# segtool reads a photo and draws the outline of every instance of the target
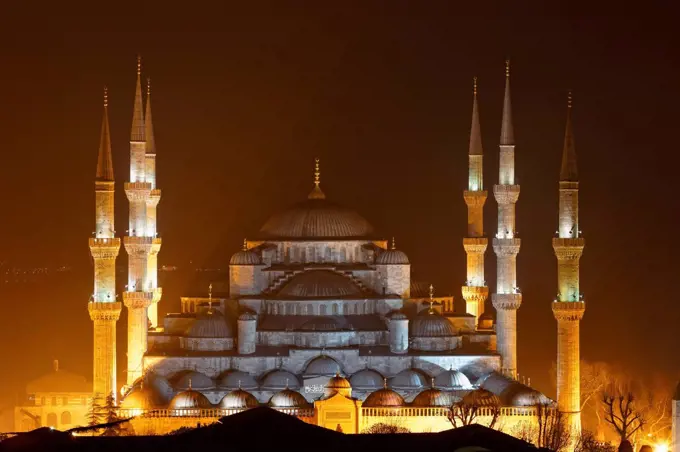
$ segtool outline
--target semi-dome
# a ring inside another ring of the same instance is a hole
[[[179,390],[200,389],[198,390],[213,389],[215,386],[213,380],[205,374],[195,371],[183,371],[174,377],[172,382],[175,389]]]
[[[262,381],[262,389],[275,390],[287,388],[292,389],[299,389],[301,386],[300,382],[297,376],[283,369],[278,369],[270,372],[265,375]]]
[[[455,336],[456,334],[455,329],[448,319],[433,311],[427,310],[414,318],[410,323],[410,335],[413,337],[440,337]]]
[[[259,231],[267,238],[290,238],[294,239],[315,238],[366,238],[372,233],[373,229],[369,223],[357,212],[326,200],[322,193],[320,195],[296,204],[284,211],[276,214],[269,219]],[[316,193],[321,193],[313,191],[311,197]]]
[[[238,318],[239,321],[252,321],[257,320],[257,316],[255,313],[246,311],[246,312],[241,313]]]
[[[395,248],[384,250],[379,253],[376,259],[376,264],[381,265],[406,265],[410,264],[408,257],[404,252]]]
[[[378,372],[372,369],[364,369],[357,372],[350,377],[350,383],[353,388],[359,390],[376,390],[384,386],[384,377]]]
[[[270,406],[276,408],[301,408],[308,407],[309,404],[302,394],[293,390],[289,389],[284,389],[279,392],[273,395],[270,400],[269,403]]]
[[[219,379],[219,388],[236,389],[240,388],[248,390],[258,389],[258,385],[254,377],[248,373],[243,371],[233,369],[223,372]]]
[[[386,388],[382,388],[382,389],[372,392],[365,400],[362,406],[365,407],[401,407],[405,405],[405,402],[402,396],[392,389]]]
[[[179,393],[172,399],[169,405],[169,409],[187,409],[210,408],[212,405],[205,395],[195,390],[187,390]]]
[[[389,379],[389,386],[396,389],[409,390],[424,388],[428,383],[429,377],[421,371],[417,369],[406,369]]]
[[[332,376],[341,373],[341,368],[338,362],[332,358],[323,354],[312,359],[308,364],[305,370],[305,375],[315,375]]]
[[[349,278],[333,271],[327,270],[308,270],[293,277],[278,291],[277,296],[297,299],[304,298],[362,298],[362,289]]]
[[[125,396],[121,403],[120,407],[124,409],[133,409],[150,410],[163,406],[159,403],[157,395],[153,389],[144,387],[139,387],[134,389]]]
[[[195,338],[228,338],[233,337],[233,333],[232,329],[220,312],[216,310],[209,309],[209,310],[197,315],[197,317],[189,329],[187,336]]]
[[[471,384],[467,376],[461,372],[457,370],[450,369],[441,373],[434,378],[434,387],[441,389],[470,389]]]
[[[260,255],[252,249],[246,250],[241,250],[232,255],[230,261],[230,265],[261,265],[262,261]]]
[[[258,400],[250,393],[241,389],[236,389],[223,397],[218,406],[223,409],[244,409],[253,408],[259,406]]]
[[[417,407],[450,407],[453,403],[455,399],[451,393],[434,388],[429,388],[419,393],[412,401],[411,405]]]

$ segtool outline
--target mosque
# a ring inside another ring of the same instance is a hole
[[[516,260],[521,242],[515,231],[515,205],[521,192],[514,175],[515,145],[511,109],[509,64],[506,68],[498,182],[492,189],[498,208],[498,225],[492,240],[498,275],[491,301],[496,316],[484,308],[490,292],[483,273],[488,242],[483,226],[483,209],[488,195],[483,183],[483,156],[475,79],[469,152],[469,188],[462,194],[468,208],[468,235],[461,240],[467,256],[467,279],[461,290],[467,312],[454,312],[452,300],[435,296],[431,285],[424,295],[411,279],[411,264],[406,253],[377,232],[358,212],[337,204],[322,189],[319,159],[315,161],[314,183],[306,199],[272,216],[229,260],[228,294],[213,294],[211,286],[203,297],[182,297],[181,312],[158,318],[158,303],[164,302],[158,282],[157,257],[163,244],[156,232],[156,210],[162,195],[156,184],[156,155],[149,88],[144,102],[139,61],[130,143],[130,174],[124,188],[129,204],[129,224],[122,243],[128,255],[127,286],[120,302],[115,291],[115,261],[122,245],[114,226],[114,181],[106,96],[95,184],[95,230],[89,244],[94,262],[94,290],[88,309],[94,325],[94,395],[114,394],[119,398],[121,415],[135,417],[131,422],[137,434],[165,433],[181,427],[214,422],[222,416],[265,404],[315,424],[356,434],[378,423],[397,423],[414,432],[438,431],[453,428],[448,416],[452,405],[459,402],[480,407],[476,421],[489,424],[498,415],[497,425],[509,432],[522,422],[535,422],[542,407],[561,410],[572,428],[580,428],[579,377],[579,324],[586,306],[579,290],[579,261],[584,245],[578,225],[578,177],[569,103],[560,178],[558,232],[552,240],[558,264],[558,293],[555,300],[546,300],[557,321],[557,402],[517,380],[516,317],[523,297],[516,283]],[[128,310],[126,380],[121,389],[116,381],[116,326],[123,306]]]

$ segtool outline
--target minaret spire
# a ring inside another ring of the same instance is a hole
[[[564,142],[560,175],[560,181],[578,182],[578,177],[577,162],[572,125],[572,94],[570,90],[568,94],[568,101],[567,116]]]
[[[108,91],[106,87],[104,89],[104,104],[100,142],[96,174],[96,180],[112,182],[114,181],[114,174],[112,160],[112,155],[110,137],[108,114]]]
[[[155,144],[155,140],[152,121],[151,106],[151,80],[150,76],[147,80],[147,87],[146,108],[144,118],[145,131],[146,145],[146,154],[156,154]]]
[[[505,77],[506,77],[502,121],[501,132],[500,145],[514,145],[514,132],[512,119],[510,87],[510,59],[506,60]]]
[[[137,61],[137,75],[135,95],[131,133],[130,141],[136,141],[138,142],[145,141],[145,132],[143,112],[143,104],[141,82],[141,56],[138,56]]]
[[[473,104],[468,159],[468,190],[464,191],[464,197],[468,210],[468,234],[463,240],[463,245],[466,252],[467,262],[467,276],[465,284],[462,288],[462,295],[466,302],[466,312],[478,319],[484,311],[485,303],[488,296],[488,290],[484,276],[484,257],[489,241],[484,237],[483,220],[483,208],[488,194],[483,188],[483,153],[477,96],[477,77],[473,78]]]
[[[509,60],[506,60],[505,76],[506,80],[499,151],[499,181],[494,187],[494,197],[498,205],[497,231],[493,243],[493,248],[497,258],[497,283],[496,292],[492,297],[492,302],[497,312],[496,330],[497,334],[497,346],[501,359],[501,373],[515,379],[517,374],[517,310],[521,306],[522,296],[517,285],[516,259],[520,249],[521,241],[516,235],[515,214],[515,206],[520,193],[520,187],[515,182],[515,150],[510,97],[510,81]]]
[[[579,263],[586,241],[580,236],[579,225],[579,187],[571,117],[572,113],[571,93],[569,93],[564,146],[559,185],[558,236],[552,239],[553,248],[558,262],[558,294],[551,306],[557,322],[557,393],[558,409],[564,414],[567,427],[574,438],[579,434],[581,425],[580,408],[580,323],[585,311],[585,303],[579,289]]]

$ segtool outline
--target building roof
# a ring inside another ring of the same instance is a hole
[[[198,314],[196,319],[192,324],[188,331],[187,336],[195,338],[230,338],[234,336],[231,326],[226,321],[223,315],[218,311],[214,309],[210,309],[202,313]]]
[[[271,217],[260,230],[261,234],[267,238],[310,239],[343,239],[366,238],[372,234],[374,228],[360,215],[354,211],[329,201],[324,197],[305,200]]]
[[[246,250],[240,250],[233,255],[230,260],[230,265],[261,265],[262,261],[260,255],[255,251],[251,249]]]
[[[376,259],[376,264],[381,265],[406,265],[410,264],[409,259],[405,252],[402,251],[395,248],[389,248],[391,249],[384,250],[379,253]]]
[[[206,408],[212,407],[212,405],[205,395],[195,390],[187,390],[179,393],[170,401],[169,408],[172,409],[183,409]]]
[[[411,403],[412,406],[417,407],[451,407],[455,400],[457,401],[453,394],[449,392],[434,388],[430,388],[420,392]]]
[[[276,369],[266,374],[262,380],[262,388],[271,390],[284,389],[299,389],[301,386],[299,378],[289,371],[282,369]]]
[[[304,374],[307,375],[317,375],[330,376],[339,374],[342,370],[340,364],[332,358],[326,355],[320,355],[310,360],[306,367]]]
[[[320,326],[331,326],[330,319],[333,320],[332,324],[336,330],[377,331],[382,331],[386,330],[384,321],[376,314],[368,314],[364,315],[351,315],[343,316],[339,315],[331,316],[295,315],[268,315],[263,317],[258,327],[259,330],[266,331],[282,331],[286,330],[303,331],[320,331],[311,329],[313,325]],[[308,326],[303,329],[304,324]]]
[[[196,389],[210,389],[215,388],[215,384],[213,380],[205,374],[192,370],[182,371],[173,377],[171,382],[174,388],[178,390],[187,390],[191,388]]]
[[[396,389],[410,390],[423,388],[429,384],[429,376],[419,369],[408,368],[410,369],[405,369],[389,379],[389,386]]]
[[[349,380],[338,373],[329,379],[328,383],[326,385],[326,389],[343,389],[352,388]]]
[[[294,276],[277,292],[276,297],[300,299],[313,298],[329,298],[333,299],[346,298],[363,298],[363,291],[353,280],[346,276],[330,270],[308,270]]]
[[[466,389],[471,388],[471,383],[467,376],[461,372],[457,370],[450,369],[440,373],[434,378],[434,384],[436,388],[445,389]]]
[[[145,387],[138,387],[129,392],[122,401],[120,407],[126,409],[135,409],[150,410],[166,405],[159,398],[155,391],[151,388]]]

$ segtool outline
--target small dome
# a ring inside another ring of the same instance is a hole
[[[212,407],[212,405],[205,395],[195,390],[187,390],[179,393],[172,399],[169,405],[169,409],[185,409],[208,408]]]
[[[219,383],[219,388],[234,389],[238,389],[240,388],[248,390],[253,390],[258,388],[258,384],[253,376],[243,371],[231,369],[226,371],[220,376]]]
[[[330,270],[309,270],[292,277],[277,293],[277,297],[297,299],[316,298],[329,298],[333,299],[342,298],[359,298],[363,297],[363,293],[360,287],[348,277]]]
[[[389,379],[389,386],[396,389],[408,390],[419,389],[429,385],[428,383],[429,377],[419,370],[415,369],[406,369]]]
[[[257,316],[255,313],[246,311],[246,312],[241,313],[238,318],[239,321],[253,321],[257,320]]]
[[[538,391],[523,384],[515,380],[509,378],[496,372],[492,372],[484,378],[480,384],[480,388],[489,391],[499,397],[503,405],[508,406],[532,406],[540,404],[550,404],[554,402]]]
[[[427,309],[423,314],[419,314],[411,323],[410,321],[411,327],[410,335],[413,337],[424,337],[428,338],[435,337],[440,337],[455,336],[456,334],[455,329],[448,319],[435,312],[431,312]]]
[[[343,377],[338,374],[334,375],[336,376],[331,377],[326,385],[326,388],[331,389],[344,389],[351,388],[350,381]]]
[[[219,407],[223,409],[244,409],[253,408],[259,406],[258,400],[250,393],[241,389],[237,389],[225,395],[219,403]]]
[[[434,384],[436,388],[445,389],[467,389],[471,388],[471,384],[467,376],[460,371],[451,369],[447,371],[442,372],[435,377]]]
[[[357,372],[350,377],[350,383],[353,388],[359,390],[376,390],[382,388],[384,384],[384,377],[378,372],[371,369],[364,369]]]
[[[230,265],[261,265],[262,261],[258,253],[251,249],[243,249],[233,254],[230,260]]]
[[[387,388],[383,388],[368,395],[362,406],[365,407],[401,407],[405,405],[405,402],[402,396],[393,390]]]
[[[309,402],[300,393],[290,389],[283,389],[283,390],[273,395],[270,400],[269,403],[270,406],[276,408],[303,408],[309,406]]]
[[[120,407],[124,409],[137,409],[148,410],[158,408],[162,405],[158,404],[157,396],[151,388],[136,388],[127,394],[121,403]]]
[[[386,317],[389,320],[408,320],[408,317],[402,312],[398,310],[394,310],[387,314]]]
[[[209,310],[200,314],[199,314],[191,326],[187,334],[189,337],[198,338],[230,338],[234,336],[231,328],[225,320],[224,316],[218,311],[214,310]]]
[[[478,328],[481,329],[492,329],[493,327],[493,317],[490,312],[486,311],[479,317],[478,324]]]
[[[379,253],[376,259],[376,264],[381,265],[407,265],[410,263],[408,257],[403,251],[392,248],[383,251]]]
[[[305,370],[305,375],[316,375],[333,376],[337,374],[340,374],[342,370],[339,364],[332,358],[325,355],[321,355],[316,357],[309,362]]]
[[[337,320],[331,317],[325,316],[314,316],[313,318],[302,324],[299,328],[300,331],[322,331],[320,332],[335,331],[342,330],[342,324]]]
[[[301,386],[300,382],[297,376],[283,369],[277,369],[266,374],[262,381],[262,385],[263,389],[273,390],[284,389],[299,389]]]
[[[173,378],[173,385],[175,389],[185,391],[183,390],[195,389],[202,390],[209,389],[213,389],[215,385],[212,379],[206,375],[196,371],[185,371],[180,373]]]
[[[411,404],[412,406],[421,407],[450,407],[455,400],[451,393],[439,390],[440,389],[430,388],[419,393],[414,399]]]
[[[470,406],[485,407],[496,406],[500,406],[501,402],[498,396],[489,391],[482,389],[478,389],[471,391],[462,398],[462,403]]]

